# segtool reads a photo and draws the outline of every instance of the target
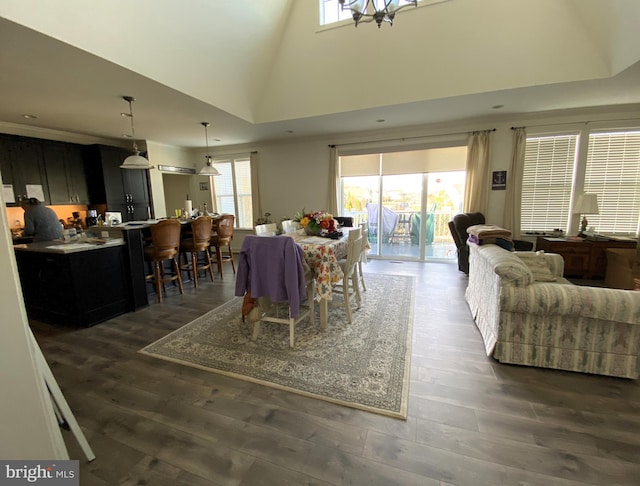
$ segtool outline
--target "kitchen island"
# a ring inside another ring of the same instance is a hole
[[[159,220],[151,220],[131,221],[119,224],[90,228],[90,231],[106,237],[123,239],[126,245],[126,252],[129,265],[129,270],[128,277],[131,290],[133,309],[137,310],[148,305],[149,301],[148,297],[144,255],[144,247],[150,237],[150,227]],[[191,221],[181,221],[183,231],[191,227],[187,224]]]
[[[62,324],[76,326],[91,326],[127,312],[134,310],[126,242],[120,238],[107,239],[92,238],[68,242],[58,240],[14,245],[14,249],[26,308],[30,318],[53,324]]]
[[[145,269],[144,246],[149,243],[150,237],[150,227],[160,221],[154,218],[149,220],[131,221],[119,224],[88,228],[90,231],[105,237],[116,238],[122,238],[126,244],[126,251],[129,264],[129,272],[128,276],[131,289],[134,311],[146,306],[149,304],[148,295],[148,284],[145,278],[146,273]],[[180,220],[181,226],[181,232],[183,236],[187,235],[191,228],[190,224],[192,220]],[[219,218],[219,214],[212,214],[214,225]]]

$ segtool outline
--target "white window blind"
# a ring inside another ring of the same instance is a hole
[[[216,210],[220,213],[234,214],[236,217],[235,225],[239,228],[252,228],[252,197],[251,174],[251,166],[249,158],[239,158],[231,160],[214,160],[214,165],[221,175],[212,177],[214,185],[214,189],[216,204]]]
[[[454,146],[452,147],[434,148],[415,150],[340,156],[340,171],[342,177],[360,176],[383,175],[415,174],[452,171],[465,169],[467,150],[467,146]]]
[[[576,159],[577,134],[531,137],[527,137],[523,174],[521,210],[521,232],[532,231],[550,231],[556,228],[567,228],[570,209],[573,176]]]
[[[220,175],[213,178],[214,184],[214,188],[217,206],[217,210],[220,214],[225,213],[235,214],[234,195],[233,187],[232,166],[231,162],[216,162],[215,165],[216,169],[220,172]]]
[[[588,215],[589,224],[595,226],[598,233],[637,234],[640,218],[640,131],[628,131],[609,133],[591,133],[589,139],[585,178],[584,193],[597,193],[598,199],[599,215]]]
[[[252,196],[251,173],[250,160],[235,160],[236,189],[236,193],[238,209],[237,217],[239,227],[244,228],[249,228],[253,226],[252,209]]]

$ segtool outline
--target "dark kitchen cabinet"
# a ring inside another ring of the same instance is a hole
[[[89,204],[89,198],[83,151],[83,146],[74,144],[50,142],[43,144],[44,165],[46,172],[51,202],[53,204]]]
[[[87,147],[86,158],[90,168],[89,175],[89,190],[92,203],[106,203],[108,211],[122,212],[123,221],[142,220],[147,220],[151,211],[148,170],[124,170],[119,167],[127,156],[132,154],[131,150],[99,145]]]
[[[13,184],[13,179],[11,163],[9,150],[9,146],[2,140],[0,140],[0,175],[1,179],[4,184]]]
[[[67,254],[33,251],[26,249],[16,248],[15,253],[26,309],[30,318],[53,324],[81,326],[91,326],[133,310],[127,257],[125,245],[71,253]]]
[[[10,135],[0,135],[0,166],[3,184],[9,184],[13,185],[14,202],[6,201],[9,206],[19,205],[22,200],[28,197],[36,195],[33,189],[41,189],[42,193],[38,198],[43,202],[50,203],[48,185],[43,158],[42,144],[40,140]],[[28,186],[32,186],[31,191],[28,190]]]

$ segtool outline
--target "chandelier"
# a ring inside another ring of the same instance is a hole
[[[379,29],[383,21],[392,25],[396,12],[408,6],[417,6],[417,0],[338,0],[342,10],[346,8],[350,8],[356,27],[361,23],[376,22]]]

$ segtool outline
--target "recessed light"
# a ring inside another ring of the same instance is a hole
[[[500,109],[504,107],[504,105],[500,104],[496,105],[495,105],[490,108],[494,109]]]
[[[26,119],[38,119],[39,117],[37,115],[27,114],[23,114],[22,117]]]

